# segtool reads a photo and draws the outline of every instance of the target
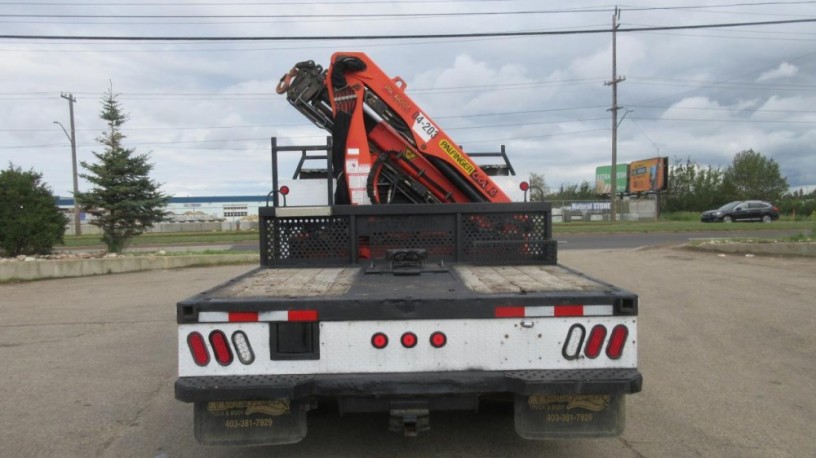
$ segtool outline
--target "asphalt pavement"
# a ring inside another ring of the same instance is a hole
[[[557,234],[552,237],[559,242],[559,250],[584,249],[630,249],[649,246],[665,246],[686,244],[693,241],[730,238],[751,238],[755,239],[784,237],[797,235],[802,231],[790,230],[771,230],[719,231],[689,232],[651,232],[647,233],[577,234]]]
[[[590,249],[630,249],[649,246],[664,246],[684,244],[696,240],[731,238],[770,238],[797,235],[801,231],[791,230],[770,230],[720,231],[688,232],[660,232],[638,233],[592,233],[570,234],[556,234],[552,237],[559,242],[559,250]],[[229,249],[235,251],[258,251],[258,245],[257,241],[234,243]]]
[[[570,250],[560,253],[561,263],[640,294],[639,340],[640,368],[644,376],[644,391],[627,398],[627,430],[617,439],[527,441],[515,436],[510,411],[433,413],[430,432],[410,440],[387,431],[386,414],[339,415],[330,411],[309,416],[309,433],[302,443],[287,446],[247,448],[203,447],[193,437],[192,406],[174,400],[173,383],[177,375],[175,303],[248,270],[251,266],[195,268],[0,285],[0,397],[0,456],[127,457],[312,456],[465,456],[469,457],[532,456],[662,457],[667,456],[779,457],[816,456],[812,430],[816,417],[816,364],[816,319],[813,312],[813,280],[816,276],[816,263],[811,259],[721,255],[664,248]]]

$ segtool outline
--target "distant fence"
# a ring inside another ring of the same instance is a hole
[[[587,222],[600,221],[609,221],[611,217],[611,201],[607,200],[573,201],[551,201],[553,223]],[[654,220],[657,216],[657,200],[648,198],[633,200],[618,200],[615,204],[617,221],[629,221]]]
[[[192,222],[180,223],[160,223],[149,229],[145,232],[152,233],[200,232],[220,232],[241,231],[258,230],[259,226],[258,222],[241,221],[229,222],[204,222],[196,223]],[[96,226],[88,224],[82,224],[80,230],[83,235],[94,235],[101,234],[100,228]],[[66,226],[66,235],[74,235],[74,227],[72,223]]]
[[[609,221],[611,214],[611,203],[607,200],[573,201],[550,201],[552,205],[552,219],[554,223]],[[222,221],[220,222],[177,222],[161,223],[146,231],[150,233],[199,232],[221,232],[259,230],[259,223],[250,221]],[[651,198],[616,201],[616,210],[617,220],[624,221],[652,220],[656,218],[657,201]],[[100,228],[89,224],[81,224],[81,233],[85,235],[101,234]],[[66,235],[74,235],[74,227],[72,223],[66,226]]]

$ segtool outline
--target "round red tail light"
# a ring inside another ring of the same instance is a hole
[[[435,348],[440,348],[444,346],[447,342],[447,338],[445,334],[441,332],[433,332],[430,337],[430,341],[431,345]]]
[[[607,331],[603,325],[595,325],[591,331],[585,349],[585,355],[589,358],[593,359],[599,356],[602,347],[606,337]]]
[[[388,344],[388,337],[384,333],[378,332],[373,335],[371,339],[372,346],[373,346],[377,349],[381,349],[385,348]]]
[[[233,356],[227,338],[223,332],[219,330],[216,330],[210,333],[209,339],[213,349],[216,361],[223,366],[229,365],[233,360]]]
[[[416,346],[418,340],[416,334],[409,332],[405,332],[401,337],[401,341],[402,345],[406,348],[412,348]]]

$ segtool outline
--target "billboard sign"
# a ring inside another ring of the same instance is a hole
[[[658,157],[629,163],[629,192],[635,193],[642,192],[657,192],[666,190],[668,183],[668,157]]]
[[[611,193],[611,166],[601,166],[596,168],[595,193],[601,195],[607,195]],[[617,173],[616,178],[616,193],[621,194],[627,192],[627,181],[629,168],[628,164],[625,163],[621,164],[616,164]]]

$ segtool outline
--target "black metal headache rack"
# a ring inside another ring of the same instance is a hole
[[[483,204],[424,204],[304,207],[263,207],[259,209],[262,265],[266,267],[332,265],[346,265],[386,259],[389,250],[420,250],[427,263],[452,262],[465,262],[477,264],[536,264],[553,265],[557,263],[557,242],[552,240],[551,207],[546,201],[529,203]]]

